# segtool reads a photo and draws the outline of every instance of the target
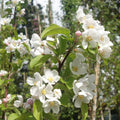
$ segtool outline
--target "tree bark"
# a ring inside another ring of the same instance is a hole
[[[98,59],[95,67],[96,77],[95,83],[96,87],[95,91],[95,95],[93,99],[93,107],[92,116],[92,120],[96,120],[96,112],[97,108],[98,94],[98,88],[99,78],[100,68],[100,64],[99,60],[100,62],[100,57],[98,55]]]
[[[53,23],[52,8],[52,4],[51,0],[48,0],[48,15],[49,19],[48,17],[49,21],[49,25]]]

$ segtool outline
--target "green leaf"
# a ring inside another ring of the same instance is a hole
[[[88,115],[88,105],[86,103],[82,103],[81,109],[82,113],[82,120],[86,120],[86,119]]]
[[[61,89],[63,92],[62,96],[60,100],[62,105],[66,107],[67,107],[68,103],[70,103],[70,98],[72,98],[72,94],[70,90],[63,84],[57,83],[59,84],[56,84],[54,88],[59,89]]]
[[[17,120],[36,120],[32,114],[28,112],[21,115],[21,116],[16,119]]]
[[[5,81],[0,79],[0,86],[2,86],[4,82]]]
[[[59,51],[59,54],[63,54],[66,50],[67,45],[67,41],[65,37],[61,36],[59,38],[59,49],[58,47]]]
[[[44,118],[48,120],[57,120],[57,117],[55,115],[48,113],[49,114],[44,113]]]
[[[4,49],[0,49],[0,53],[5,53],[7,51]]]
[[[37,56],[31,60],[30,65],[31,69],[32,68],[36,66],[40,66],[39,67],[43,65],[43,63],[44,63],[52,56],[50,55],[41,55]]]
[[[9,115],[8,120],[15,120],[20,116],[18,114],[14,113],[13,113]]]
[[[41,39],[42,39],[47,36],[57,34],[63,34],[67,36],[69,36],[70,32],[67,28],[64,28],[57,25],[55,24],[53,24],[51,25],[43,31],[41,35]]]
[[[33,105],[33,114],[36,119],[37,120],[43,120],[42,107],[42,103],[38,100],[36,100]]]

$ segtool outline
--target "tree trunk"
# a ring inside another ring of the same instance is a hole
[[[96,87],[95,91],[95,95],[93,99],[93,107],[92,116],[92,120],[96,120],[96,113],[97,105],[98,91],[99,75],[100,71],[100,64],[99,60],[100,62],[100,57],[98,55],[98,60],[96,64],[95,70],[96,74],[96,79],[95,83]]]
[[[48,0],[48,13],[49,25],[53,23],[52,8],[52,4],[51,0]]]

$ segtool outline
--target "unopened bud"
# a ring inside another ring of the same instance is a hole
[[[3,103],[7,103],[8,102],[6,98],[3,98]]]
[[[76,31],[75,34],[78,38],[79,37],[83,34],[79,31]]]
[[[27,103],[31,105],[33,105],[33,100],[34,99],[30,98],[28,100],[27,98]]]

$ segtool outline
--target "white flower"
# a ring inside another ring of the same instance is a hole
[[[57,113],[56,114],[60,111],[59,107],[61,104],[59,100],[55,98],[53,98],[46,100],[43,104],[44,111],[45,113],[49,113],[51,109],[53,112],[53,113]]]
[[[98,47],[97,46],[98,39],[99,39],[97,30],[93,29],[89,29],[85,31],[82,33],[83,40],[82,43],[82,45],[85,50],[88,46],[88,42],[90,44],[92,48]]]
[[[20,15],[24,15],[25,13],[25,9],[21,9],[20,14]]]
[[[35,79],[30,77],[27,78],[27,83],[31,86],[32,86],[30,89],[30,94],[34,97],[38,98],[39,96],[39,88],[42,84],[42,80],[41,75],[37,72],[35,73],[34,74]]]
[[[31,86],[37,86],[35,85],[39,86],[42,85],[42,79],[41,75],[37,72],[33,74],[35,75],[34,76],[35,78],[28,77],[27,79],[27,83]]]
[[[70,63],[70,68],[71,72],[75,75],[82,75],[86,73],[87,73],[88,65],[85,63],[83,63],[85,60],[84,56],[82,54],[78,53],[76,53],[76,57],[73,61],[73,62]]]
[[[99,29],[100,25],[99,26],[100,22],[95,20],[91,17],[89,17],[89,18],[84,20],[83,22],[83,26],[82,26],[84,30],[91,29],[97,29],[95,30]]]
[[[34,57],[39,55],[43,55],[44,53],[44,49],[40,47],[35,48],[31,49],[30,54]]]
[[[23,33],[21,33],[17,36],[24,40],[28,39],[27,38],[25,34],[24,36]]]
[[[11,94],[8,94],[6,98],[8,102],[9,100],[10,102],[11,96]]]
[[[40,47],[41,43],[41,39],[38,34],[34,33],[32,36],[31,41],[30,39],[31,46],[35,48]]]
[[[31,107],[31,105],[26,102],[24,103],[23,104],[23,108],[26,109],[30,109]]]
[[[14,101],[14,106],[17,107],[17,108],[22,106],[23,104],[23,97],[21,95],[17,95],[18,99],[19,100]]]
[[[85,14],[83,10],[83,7],[81,6],[80,5],[76,13],[77,14],[76,17],[79,22],[82,22],[85,16]]]
[[[82,103],[82,102],[87,103],[89,103],[92,98],[93,98],[94,94],[93,90],[95,89],[95,83],[94,85],[95,79],[95,74],[90,74],[92,75],[86,75],[85,77],[81,78],[78,80],[74,80],[73,85],[73,91],[75,95],[74,94],[73,101],[75,101],[75,107],[80,108]]]
[[[99,54],[104,58],[109,58],[112,51],[112,49],[108,46],[102,46],[104,47],[101,46],[98,50]]]
[[[11,18],[1,18],[0,23],[2,25],[7,25],[11,22]]]
[[[54,89],[53,93],[54,91],[54,97],[57,97],[55,98],[60,99],[62,95],[61,90],[59,89]]]
[[[58,74],[59,73],[55,70],[52,70],[52,71],[49,69],[45,69],[44,74],[46,75],[43,75],[43,81],[46,83],[51,83],[49,84],[53,85],[57,82],[59,81],[60,77]]]
[[[75,94],[80,91],[82,90],[88,92],[90,92],[92,94],[94,93],[92,92],[95,88],[95,84],[94,83],[96,78],[95,74],[90,74],[92,75],[87,75],[84,77],[79,79],[78,82],[76,79],[73,83],[73,90]]]
[[[19,0],[12,0],[12,4],[15,5],[16,5],[21,1]]]
[[[45,98],[51,98],[53,95],[52,91],[53,87],[49,84],[46,86],[44,85],[46,84],[42,85],[39,89],[40,92],[38,93],[40,93],[39,96],[40,101],[43,103],[45,102]]]
[[[100,30],[98,31],[99,37],[98,43],[100,47],[103,46],[101,47],[106,46],[113,46],[113,43],[111,42],[109,36],[108,38],[108,34],[111,32],[107,31]]]
[[[19,2],[22,3],[24,3],[24,0],[12,0],[12,4],[15,6],[19,4]]]
[[[2,104],[2,100],[0,98],[0,104]]]
[[[87,103],[89,103],[90,100],[87,96],[86,92],[82,91],[83,92],[77,92],[79,93],[74,95],[76,96],[73,97],[73,103],[75,101],[74,105],[75,105],[76,108],[80,108],[82,104],[82,102]]]
[[[4,76],[8,74],[8,72],[4,70],[0,70],[0,77]]]

